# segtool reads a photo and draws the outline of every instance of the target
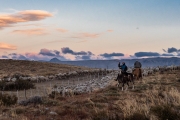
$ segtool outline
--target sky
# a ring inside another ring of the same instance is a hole
[[[30,0],[26,1],[20,0],[0,0],[0,58],[5,59],[9,58],[14,59],[46,60],[48,60],[55,57],[61,60],[86,60],[93,59],[91,60],[102,59],[130,59],[148,57],[176,57],[180,56],[180,0],[37,0]]]

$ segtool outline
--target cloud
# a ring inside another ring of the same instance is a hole
[[[17,48],[17,46],[8,44],[6,43],[0,43],[0,49],[12,50],[16,50]]]
[[[2,55],[1,58],[9,59],[8,58],[8,57],[4,55]]]
[[[64,33],[68,32],[68,30],[60,28],[59,28],[56,30],[62,33]]]
[[[98,36],[101,34],[93,33],[79,33],[83,36],[81,37],[94,38],[100,37]]]
[[[28,60],[28,58],[27,58],[23,55],[15,53],[12,53],[8,55],[8,58],[16,59],[21,60]]]
[[[11,53],[7,55],[2,55],[5,56],[6,56],[11,59],[26,60],[43,60],[47,61],[51,59],[56,57],[57,58],[60,60],[69,60],[67,59],[63,56],[59,54],[61,53],[57,50],[51,50],[45,49],[41,49],[39,53],[33,53],[29,52],[21,54],[15,53]]]
[[[33,60],[49,60],[53,57],[46,56],[36,53],[25,53],[25,55],[28,59]]]
[[[9,56],[15,56],[19,54],[16,53],[10,53]]]
[[[160,54],[156,52],[136,52],[134,55],[137,57],[147,57],[160,56]]]
[[[112,52],[114,53],[106,53],[98,55],[106,58],[116,57],[123,56],[125,55],[122,53],[118,53]]]
[[[167,53],[180,52],[180,48],[179,51],[177,48],[171,47],[172,48],[168,48]]]
[[[115,31],[110,29],[108,30],[107,31],[107,32],[111,32]]]
[[[45,56],[47,56],[49,60],[50,59],[51,59],[55,57],[61,60],[67,60],[65,57],[60,54],[60,51],[56,50],[51,50],[47,49],[43,48],[45,49],[41,49],[38,55]],[[37,60],[37,55],[36,58]]]
[[[93,55],[93,53],[89,51],[87,52],[84,51],[76,52],[72,50],[68,47],[64,47],[62,48],[61,49],[63,54],[67,54],[76,55]]]
[[[43,60],[47,61],[53,58],[58,58],[60,60],[67,60],[64,56],[60,55],[60,52],[56,50],[41,49],[39,53],[27,53],[25,54],[27,58],[28,58],[32,60]]]
[[[29,29],[27,30],[14,30],[13,33],[17,33],[31,35],[40,35],[47,34],[45,31],[45,29]]]
[[[97,38],[102,34],[96,33],[92,33],[84,32],[82,33],[78,33],[70,38],[74,38],[83,39],[88,38]]]
[[[16,13],[12,14],[4,14],[2,15],[1,13],[0,18],[0,28],[12,26],[10,25],[15,24],[25,22],[34,21],[38,21],[46,18],[49,17],[53,16],[52,14],[46,11],[40,10],[27,10],[23,11],[20,11]]]
[[[56,50],[51,50],[45,49],[41,49],[39,53],[40,54],[46,56],[60,56],[60,52]]]
[[[172,54],[167,54],[165,53],[160,56],[175,56]]]
[[[84,55],[82,56],[77,56],[75,57],[77,61],[78,60],[91,60],[91,55]]]

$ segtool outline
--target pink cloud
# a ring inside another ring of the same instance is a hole
[[[27,30],[14,30],[13,33],[17,33],[29,35],[43,35],[48,33],[44,30],[46,29],[29,29]]]
[[[6,43],[0,43],[0,49],[12,50],[16,50],[17,48],[17,46],[8,44]]]
[[[100,34],[98,33],[89,33],[85,32],[83,33],[79,33],[71,37],[72,38],[77,38],[81,39],[86,38],[96,38],[100,36]]]
[[[111,32],[115,31],[110,29],[108,30],[107,31],[107,32]]]
[[[60,28],[59,28],[56,30],[62,33],[64,33],[68,32],[68,30]]]
[[[94,33],[81,33],[81,36],[84,37],[91,38],[95,38],[99,37],[100,34]]]
[[[34,21],[38,21],[52,16],[52,14],[46,11],[40,10],[24,10],[26,11],[21,11],[17,13],[13,14],[8,14],[0,15],[0,28],[11,26],[13,24],[25,22]]]
[[[47,60],[51,58],[48,56],[39,55],[38,53],[25,53],[25,55],[28,59],[35,60]]]

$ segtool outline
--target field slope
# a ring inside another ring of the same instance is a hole
[[[17,60],[0,60],[0,78],[2,78],[4,76],[8,76],[12,75],[16,73],[21,73],[27,75],[34,76],[41,75],[45,76],[48,75],[54,75],[59,73],[63,73],[71,71],[83,70],[87,70],[90,68],[82,67],[78,67],[73,65],[61,64],[52,63],[44,62],[33,61]]]
[[[179,120],[180,116],[180,91],[179,93],[180,85],[180,70],[173,70],[175,71],[170,71],[162,73],[156,73],[150,76],[144,77],[142,81],[136,81],[134,90],[131,89],[131,85],[127,91],[121,91],[121,88],[116,88],[116,81],[112,80],[111,84],[108,88],[98,90],[98,91],[87,94],[76,95],[71,97],[63,97],[59,94],[56,94],[56,97],[54,98],[49,97],[43,98],[43,103],[39,105],[33,105],[33,104],[26,106],[22,106],[16,105],[13,107],[1,107],[0,113],[4,114],[3,118],[12,119],[26,119],[30,120],[34,119],[39,120],[50,120],[48,119],[60,120],[119,120],[167,120],[165,119],[172,120]]]

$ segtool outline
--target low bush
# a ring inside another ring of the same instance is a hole
[[[15,105],[16,104],[18,99],[17,96],[13,95],[11,96],[7,94],[0,94],[0,101],[1,105],[8,106]]]
[[[22,105],[26,106],[27,105],[33,103],[34,105],[38,104],[42,104],[43,103],[42,99],[43,98],[39,96],[35,96],[30,98],[29,99],[20,101],[19,104]]]
[[[93,120],[109,120],[108,117],[109,117],[107,111],[103,110],[101,111],[100,111],[96,113],[93,114],[92,119]]]
[[[151,108],[151,112],[157,117],[160,119],[158,120],[168,120],[166,119],[171,120],[179,120],[180,116],[177,114],[178,113],[174,111],[172,107],[167,105],[162,105],[164,106],[155,106]]]
[[[134,114],[130,116],[127,118],[125,119],[128,120],[149,120],[144,114],[140,113],[134,113]]]
[[[10,90],[14,91],[12,90],[22,90],[26,89],[26,90],[31,88],[35,88],[35,86],[31,81],[23,80],[18,80],[14,82],[9,82],[1,81],[0,84],[0,90],[8,91]]]

